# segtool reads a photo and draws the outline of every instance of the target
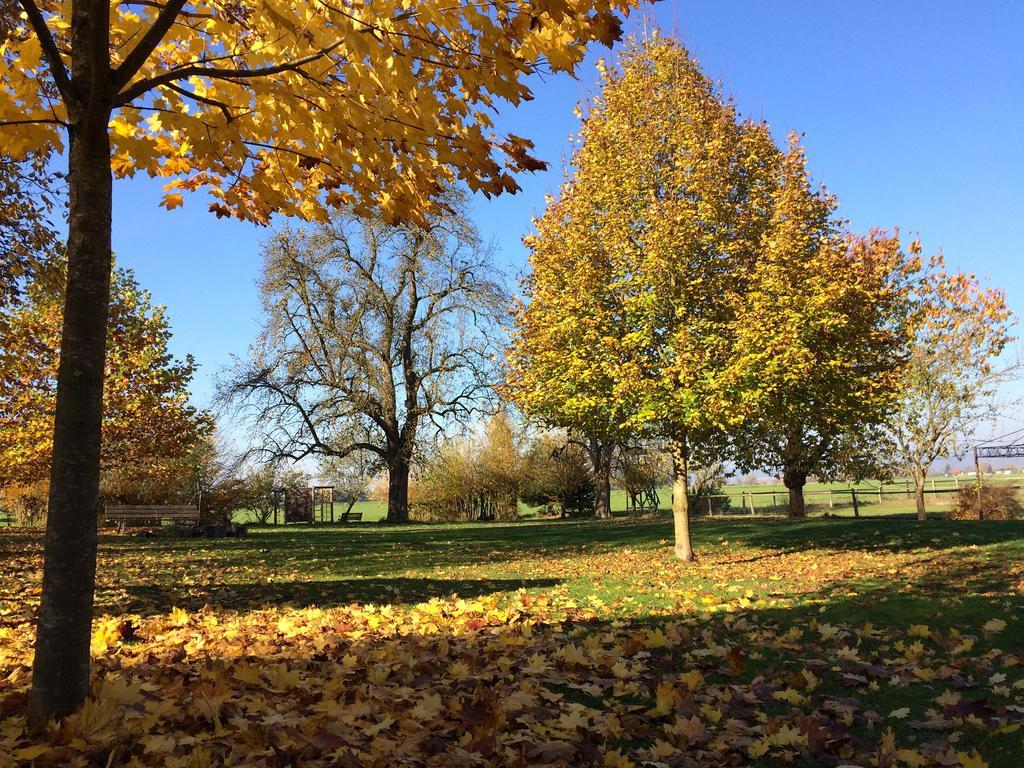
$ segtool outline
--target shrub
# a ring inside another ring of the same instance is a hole
[[[444,520],[487,520],[510,521],[518,518],[518,498],[523,482],[524,464],[520,446],[520,435],[507,415],[500,412],[489,421],[482,435],[476,439],[454,441],[440,447],[436,455],[422,465],[410,483],[410,519],[423,521]]]
[[[548,511],[559,510],[565,517],[587,517],[595,514],[597,488],[586,453],[578,444],[557,439],[545,434],[534,443],[527,456],[527,471],[520,498],[527,504],[533,506],[544,506]]]
[[[0,507],[6,508],[13,523],[18,526],[25,527],[41,527],[45,525],[48,499],[48,482],[42,481],[31,485],[7,487],[0,491]]]
[[[1014,489],[1005,486],[987,485],[981,488],[982,517],[986,520],[1010,520],[1020,518],[1022,511],[1022,506],[1016,497]],[[959,520],[978,520],[978,487],[972,484],[959,490],[956,497],[954,507],[948,514],[948,519]]]

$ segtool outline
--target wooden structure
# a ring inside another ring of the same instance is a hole
[[[657,513],[660,508],[660,500],[656,486],[651,486],[628,494],[626,510],[631,516],[636,516],[648,513]]]
[[[313,519],[321,523],[328,522],[334,522],[334,486],[315,486],[310,489]]]
[[[106,505],[104,509],[105,522],[117,522],[119,530],[123,530],[129,522],[147,524],[161,524],[165,519],[177,523],[185,523],[198,524],[200,511],[198,506],[188,505]]]
[[[344,523],[347,522],[360,522],[362,518],[363,514],[362,512],[346,512],[341,515],[340,521]]]
[[[324,486],[305,488],[294,488],[280,487],[274,489],[274,507],[273,520],[275,525],[280,521],[284,523],[332,523],[336,522],[334,486]],[[341,515],[341,522],[361,520],[361,513],[349,513]]]

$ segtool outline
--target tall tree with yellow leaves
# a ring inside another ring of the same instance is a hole
[[[13,158],[66,148],[69,164],[68,282],[56,408],[50,499],[30,714],[34,722],[73,711],[84,700],[89,680],[89,645],[94,582],[106,320],[110,295],[112,178],[141,173],[166,179],[165,207],[182,205],[184,191],[209,190],[214,213],[265,223],[274,212],[320,219],[331,204],[349,204],[358,212],[381,210],[386,218],[420,220],[440,187],[457,180],[485,194],[516,189],[510,170],[537,167],[525,138],[492,136],[489,111],[500,100],[517,103],[531,96],[525,78],[543,67],[572,71],[590,40],[613,41],[632,0],[495,0],[483,3],[391,0],[369,3],[147,0],[20,0],[21,20],[0,25],[0,144]]]
[[[132,495],[147,487],[171,485],[180,463],[213,428],[211,416],[189,404],[189,388],[196,366],[191,356],[179,361],[169,353],[170,325],[164,308],[153,304],[149,293],[139,286],[130,270],[116,268],[112,280],[112,299],[108,322],[108,351],[105,368],[103,437],[101,459],[105,492],[135,502],[146,500]],[[67,261],[56,253],[38,263],[23,288],[23,300],[0,311],[0,326],[4,331],[0,359],[0,490],[45,486],[50,474],[52,435]]]
[[[805,516],[803,489],[809,474],[829,478],[848,471],[848,446],[877,431],[891,413],[899,393],[903,365],[909,352],[912,278],[920,264],[916,258],[903,254],[896,239],[877,233],[861,238],[848,236],[835,216],[836,200],[823,189],[813,187],[806,171],[805,154],[796,137],[791,135],[788,149],[779,156],[779,179],[772,203],[772,223],[764,235],[760,255],[751,275],[750,289],[737,322],[735,373],[747,380],[734,386],[750,394],[743,423],[732,434],[734,457],[740,467],[780,473],[789,492],[789,517]]]
[[[687,499],[690,449],[696,440],[742,418],[742,393],[730,388],[743,379],[733,374],[736,323],[763,233],[768,225],[777,151],[765,126],[742,120],[679,42],[656,35],[628,44],[616,67],[601,67],[601,89],[588,110],[572,160],[573,174],[536,224],[536,234],[528,240],[532,270],[510,355],[509,388],[522,409],[551,423],[591,432],[595,429],[636,431],[664,438],[670,446],[674,472],[675,555],[692,560]]]

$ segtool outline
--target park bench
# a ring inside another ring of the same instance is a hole
[[[169,520],[175,523],[187,523],[198,524],[199,518],[199,510],[198,506],[180,505],[106,505],[104,510],[106,522],[117,522],[119,530],[123,530],[129,522],[152,523],[159,525],[164,520]]]
[[[341,522],[360,522],[362,518],[363,514],[362,512],[347,512],[342,514],[341,518]]]

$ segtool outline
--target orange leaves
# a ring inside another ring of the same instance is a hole
[[[145,49],[161,9],[112,3],[110,29],[111,66],[120,85],[113,97],[111,131],[118,175],[141,171],[180,182],[185,190],[203,186],[220,194],[220,203],[231,215],[265,223],[274,212],[317,219],[333,202],[352,202],[361,214],[377,209],[393,220],[419,221],[435,207],[437,190],[459,178],[476,190],[492,194],[518,189],[510,171],[540,167],[521,138],[487,140],[491,108],[500,100],[518,103],[531,97],[527,79],[540,64],[572,72],[594,40],[609,44],[620,35],[620,17],[636,4],[631,0],[563,3],[498,3],[493,7],[430,1],[411,9],[405,0],[386,0],[349,7],[325,3],[244,3],[230,13],[216,5],[191,4]],[[60,133],[52,121],[66,116],[63,104],[50,107],[55,87],[40,80],[44,54],[37,36],[27,33],[6,41],[5,58],[12,65],[0,71],[0,121],[38,119],[38,124],[0,127],[2,145],[17,155],[57,145]],[[70,34],[69,6],[46,0],[39,5],[66,67],[73,47],[81,42]]]
[[[198,436],[210,427],[206,416],[188,404],[188,388],[195,366],[192,359],[176,360],[168,352],[169,322],[162,307],[155,306],[130,272],[115,268],[112,279],[112,304],[109,312],[103,435],[103,470],[107,472],[107,490],[135,492],[142,477],[153,483],[173,473],[167,465],[191,448]],[[0,363],[0,429],[6,438],[0,443],[0,487],[13,491],[18,486],[28,486],[26,497],[44,497],[52,445],[52,425],[63,313],[65,259],[53,256],[26,286],[26,300],[12,311],[0,313],[0,322],[5,328],[6,355]]]

